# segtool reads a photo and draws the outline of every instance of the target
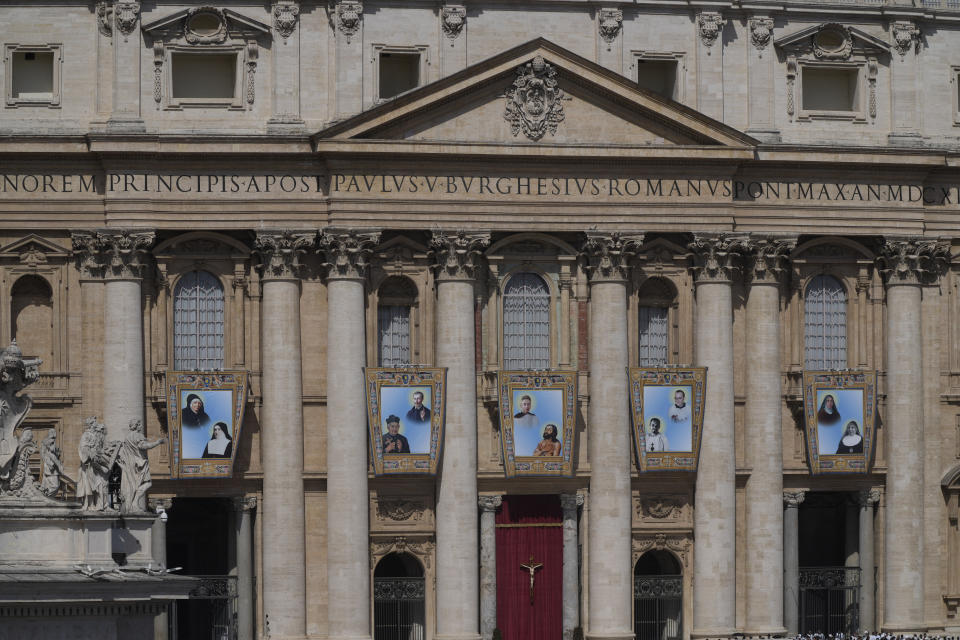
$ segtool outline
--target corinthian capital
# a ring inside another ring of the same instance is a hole
[[[763,283],[778,284],[788,269],[788,256],[796,243],[796,238],[786,238],[770,236],[750,237],[746,242],[746,247],[748,254],[746,262],[747,275],[753,283]]]
[[[329,229],[322,232],[319,239],[319,245],[325,256],[324,265],[328,270],[327,279],[364,279],[369,263],[369,259],[375,246],[379,243],[380,231],[361,232],[353,230],[341,230]]]
[[[786,506],[796,508],[804,501],[806,491],[801,490],[797,491],[783,491],[783,499]]]
[[[877,261],[878,268],[885,278],[887,286],[920,284],[935,281],[943,272],[949,260],[949,249],[946,243],[920,238],[887,238],[881,248]]]
[[[150,249],[155,239],[155,233],[151,231],[110,231],[76,232],[72,234],[73,251],[82,275],[89,277],[102,277],[110,279],[140,279],[144,277],[150,264]]]
[[[478,503],[482,511],[490,512],[494,511],[502,505],[502,496],[496,495],[483,495],[478,497]]]
[[[490,241],[490,234],[486,232],[468,232],[461,230],[452,233],[448,233],[438,230],[433,233],[430,242],[430,250],[439,279],[466,279],[473,280],[478,276],[482,267],[481,254],[482,250],[488,246]]]
[[[581,257],[584,261],[587,273],[591,282],[606,281],[622,281],[627,279],[630,268],[630,263],[643,244],[644,237],[643,233],[633,233],[586,231],[586,239],[581,250]]]
[[[278,231],[259,231],[255,240],[255,253],[261,258],[261,278],[265,280],[272,279],[294,279],[300,277],[303,267],[301,260],[303,256],[313,245],[315,234],[308,232]]]
[[[736,234],[713,234],[695,235],[694,240],[687,246],[692,255],[696,282],[731,282],[741,268],[743,255],[748,251],[747,236]]]

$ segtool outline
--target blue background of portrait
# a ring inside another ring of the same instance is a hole
[[[423,405],[431,409],[431,416],[434,409],[431,394],[431,386],[389,386],[385,385],[380,388],[381,436],[387,432],[386,418],[392,414],[397,415],[400,419],[399,433],[407,438],[411,454],[430,454],[431,422],[407,424],[406,414],[413,406],[412,396],[415,391],[421,391],[424,395]]]
[[[228,425],[229,435],[234,441],[233,450],[237,448],[234,425],[233,391],[229,389],[219,390],[181,390],[180,410],[186,405],[186,398],[193,393],[200,396],[203,402],[205,411],[211,420],[208,425],[197,427],[183,426],[181,430],[181,459],[200,459],[207,443],[211,439],[213,424],[222,421]]]
[[[514,456],[532,456],[536,448],[542,439],[543,429],[548,422],[557,425],[557,439],[566,446],[563,442],[563,391],[559,389],[540,390],[526,389],[514,389],[511,417],[520,411],[520,400],[522,396],[527,395],[531,396],[532,403],[531,412],[535,414],[539,421],[539,429],[525,428],[518,428],[514,424]]]
[[[667,439],[670,451],[688,452],[692,450],[692,426],[694,417],[693,404],[693,393],[692,386],[678,385],[644,385],[643,390],[643,416],[645,433],[649,434],[649,421],[651,417],[660,417],[662,426],[661,432]],[[685,423],[672,423],[669,419],[669,410],[674,404],[674,392],[678,389],[684,390],[686,395],[686,403],[690,410],[690,420]]]
[[[831,455],[835,454],[848,422],[853,419],[860,428],[860,435],[864,436],[863,411],[863,389],[818,389],[816,403],[814,411],[818,412],[825,396],[833,395],[841,419],[835,425],[817,425],[818,454],[823,455]]]

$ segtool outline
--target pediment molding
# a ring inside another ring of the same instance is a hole
[[[799,30],[774,41],[776,47],[790,54],[797,55],[806,55],[819,60],[846,60],[858,55],[868,57],[889,53],[891,49],[890,44],[858,28],[837,23],[822,23]]]
[[[144,25],[142,29],[144,33],[152,37],[170,41],[182,40],[185,44],[220,44],[228,39],[243,40],[270,35],[270,26],[230,9],[224,9],[213,6],[201,6],[184,9]],[[219,29],[194,30],[190,28],[192,22],[204,18],[207,25],[213,25],[213,21],[220,21]]]
[[[31,255],[43,256],[38,260],[61,259],[68,259],[71,254],[70,250],[36,234],[30,234],[18,240],[0,248],[0,259],[18,259],[23,260],[24,256]]]

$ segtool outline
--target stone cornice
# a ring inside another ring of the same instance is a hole
[[[927,239],[916,237],[902,237],[900,238],[887,238],[881,246],[877,260],[877,266],[883,276],[887,286],[914,285],[935,282],[945,270],[950,258],[949,245],[939,240]]]
[[[581,250],[581,255],[586,271],[591,283],[605,281],[614,282],[627,280],[633,259],[639,251],[644,239],[644,233],[633,233],[586,231],[586,239]]]
[[[258,232],[255,241],[255,253],[260,257],[261,263],[259,267],[261,272],[261,280],[286,280],[299,278],[303,270],[302,258],[313,245],[316,235],[310,232],[284,231],[266,231]]]
[[[490,244],[490,232],[469,232],[460,230],[453,233],[447,233],[443,231],[435,231],[430,240],[430,251],[438,279],[445,280],[473,280],[478,277],[483,266],[481,251]]]
[[[77,260],[77,265],[83,277],[113,279],[142,279],[152,263],[149,250],[155,240],[155,233],[151,231],[106,230],[94,232],[75,232],[71,234],[74,255]]]
[[[380,236],[380,231],[366,231],[327,229],[321,233],[318,242],[318,246],[325,256],[323,265],[327,270],[327,280],[344,279],[361,280],[365,278],[373,250],[379,242]]]
[[[696,282],[731,282],[742,268],[743,255],[749,251],[748,236],[741,234],[720,234],[695,234],[693,242],[688,245],[693,261],[693,268]]]

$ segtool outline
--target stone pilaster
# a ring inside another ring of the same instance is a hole
[[[740,272],[743,255],[746,249],[745,236],[715,234],[696,236],[689,246],[693,260],[696,291],[695,362],[708,368],[706,404],[711,409],[705,414],[701,447],[710,455],[701,456],[696,481],[694,576],[694,619],[692,637],[724,637],[732,634],[736,625],[735,586],[736,580],[735,551],[736,545],[733,356],[733,320],[732,281]]]
[[[774,113],[775,105],[774,76],[778,64],[776,52],[773,47],[773,39],[774,19],[767,15],[756,15],[748,19],[750,42],[748,47],[747,66],[748,98],[748,109],[749,121],[747,132],[751,135],[766,142],[780,142],[780,134],[776,127],[776,121]]]
[[[887,405],[885,419],[887,450],[885,560],[885,600],[883,630],[892,633],[924,631],[923,564],[915,559],[923,557],[923,535],[917,535],[915,523],[923,521],[924,435],[922,427],[924,423],[921,315],[921,283],[938,276],[948,257],[947,248],[936,241],[919,238],[888,238],[882,247],[877,262],[886,283],[887,308],[886,319]],[[905,548],[911,548],[911,554],[902,553]]]
[[[144,403],[144,368],[142,279],[148,275],[152,262],[149,250],[155,239],[154,231],[123,231],[106,230],[95,232],[81,232],[72,234],[73,248],[82,274],[86,277],[102,277],[104,281],[103,351],[104,365],[103,411],[109,439],[122,440],[125,436],[129,421],[135,418],[145,422]]]
[[[145,128],[141,112],[141,55],[143,44],[140,32],[140,23],[141,3],[137,0],[124,0],[113,3],[113,64],[114,68],[113,109],[107,124],[109,130],[120,132],[144,132]]]
[[[893,130],[888,139],[893,144],[916,145],[921,143],[919,115],[922,111],[919,101],[921,88],[918,84],[921,75],[919,61],[921,32],[917,25],[912,21],[895,20],[890,25],[890,32],[893,48],[890,57],[892,107],[891,111]]]
[[[695,25],[697,33],[697,45],[696,56],[698,87],[697,92],[698,111],[718,120],[723,120],[724,113],[723,78],[723,29],[726,21],[719,12],[701,11],[696,14]]]
[[[490,640],[497,625],[497,597],[496,532],[495,523],[496,511],[502,504],[502,496],[479,496],[480,516],[480,633],[482,640]]]
[[[370,256],[380,237],[380,233],[327,229],[320,235],[319,245],[324,254],[327,271],[327,344],[336,347],[327,349],[327,511],[338,516],[327,518],[328,614],[329,638],[355,639],[371,637],[369,607],[356,605],[370,598],[368,488],[368,448],[366,414],[357,407],[365,407],[363,371],[365,364],[365,280]]]
[[[787,273],[787,257],[795,241],[772,237],[759,237],[749,240],[749,254],[746,261],[749,290],[746,310],[750,366],[746,368],[746,405],[752,409],[745,414],[745,424],[748,464],[752,470],[746,486],[746,634],[750,636],[784,635],[783,600],[769,596],[783,591],[783,547],[782,458],[780,327],[780,291],[783,278]]]
[[[475,368],[474,286],[482,271],[481,252],[490,242],[489,233],[470,233],[461,231],[456,233],[435,232],[430,242],[437,278],[437,333],[436,342],[437,366],[447,367],[447,419],[441,475],[438,488],[436,522],[437,550],[437,640],[466,640],[479,638],[479,574],[476,538],[478,525],[477,502],[477,382]]]
[[[465,68],[467,63],[467,25],[466,6],[461,3],[450,3],[444,2],[440,8],[440,24],[443,35],[439,52],[442,77],[446,77]]]
[[[560,499],[563,516],[563,583],[562,588],[563,610],[563,640],[572,640],[575,629],[580,625],[580,611],[578,517],[579,508],[584,504],[584,496],[580,494],[561,494]]]
[[[874,505],[879,502],[881,495],[878,489],[861,490],[858,495],[859,513],[859,562],[861,577],[861,582],[859,606],[860,628],[860,633],[874,632],[876,628],[875,578],[874,574],[875,570],[874,523]]]
[[[788,636],[795,636],[799,631],[799,536],[798,527],[799,523],[798,512],[799,505],[804,501],[806,491],[785,491],[782,495],[785,508],[783,516],[783,551],[784,555],[783,594],[783,603],[784,621]]]
[[[238,598],[237,607],[237,640],[254,640],[254,613],[255,607],[254,594],[253,515],[257,507],[257,497],[238,497],[233,500],[235,519],[236,545],[236,569]]]
[[[589,360],[589,449],[591,470],[589,520],[589,609],[587,639],[633,638],[631,614],[632,609],[631,486],[631,445],[630,441],[627,380],[624,374],[628,365],[627,314],[627,283],[632,260],[643,242],[643,234],[588,232],[582,255],[590,282]]]
[[[268,131],[291,132],[302,130],[304,125],[300,111],[300,42],[301,30],[299,26],[300,4],[298,0],[275,0],[272,9],[272,18],[274,33],[272,62],[273,66],[273,114],[267,124]]]
[[[285,231],[264,231],[257,234],[254,247],[261,260],[262,320],[262,406],[260,415],[263,474],[263,530],[270,533],[264,538],[262,552],[264,633],[274,639],[303,638],[306,633],[304,552],[305,521],[303,487],[303,439],[300,292],[301,258],[313,244],[314,234]]]
[[[360,112],[363,108],[363,80],[364,70],[363,47],[363,15],[364,9],[362,0],[336,0],[329,9],[331,22],[335,32],[336,72],[336,119],[344,118]]]

